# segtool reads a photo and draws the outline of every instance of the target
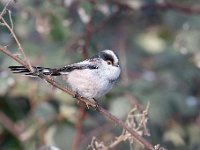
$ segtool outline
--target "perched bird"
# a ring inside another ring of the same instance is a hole
[[[71,64],[58,69],[56,68],[54,69],[41,67],[37,67],[33,66],[34,69],[44,74],[44,75],[57,76],[66,76],[66,82],[70,85],[71,89],[79,95],[89,99],[93,99],[95,100],[109,92],[112,88],[113,86],[116,82],[120,75],[121,70],[119,64],[119,59],[117,55],[111,50],[105,50],[101,51],[96,55],[90,58],[80,62]],[[31,76],[36,76],[37,78],[37,74],[33,72],[31,72],[23,66],[11,66],[9,67],[13,73],[23,73],[24,75]]]

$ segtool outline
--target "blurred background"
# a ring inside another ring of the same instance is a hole
[[[130,110],[136,105],[142,111],[150,101],[148,129],[151,136],[144,136],[154,145],[159,144],[170,150],[200,150],[200,55],[200,2],[195,0],[78,0],[19,0],[11,2],[8,7],[11,11],[12,23],[9,19],[8,12],[3,16],[12,26],[32,64],[37,66],[58,67],[85,59],[101,50],[111,49],[117,52],[121,61],[122,74],[118,83],[109,94],[101,98],[100,105],[119,118],[125,120]],[[78,145],[78,149],[86,149],[91,142],[93,136],[109,145],[120,134],[123,130],[92,109],[87,110],[87,114],[80,120],[80,110],[76,100],[67,94],[56,89],[40,79],[26,77],[12,74],[8,69],[8,65],[19,65],[14,61],[0,52],[0,150],[34,150],[43,145],[54,145],[63,150],[72,149],[77,128],[77,123],[82,124],[82,131]],[[23,59],[13,38],[5,26],[0,26],[0,44],[6,47]],[[114,149],[130,149],[129,142],[122,142]],[[0,0],[0,12],[4,7],[7,0]],[[136,146],[131,149],[138,150],[143,149]]]

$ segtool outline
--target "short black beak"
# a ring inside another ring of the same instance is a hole
[[[115,65],[113,66],[119,67],[119,64]]]

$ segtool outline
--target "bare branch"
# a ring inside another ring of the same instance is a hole
[[[13,0],[8,0],[3,9],[1,13],[0,14],[0,19],[1,21],[2,17],[6,11],[6,10],[8,6],[11,2]]]
[[[139,136],[148,135],[148,136],[150,135],[148,131],[147,132],[147,127],[146,127],[148,116],[147,117],[149,106],[149,102],[146,107],[142,112],[135,106],[129,113],[126,119],[126,123],[125,124],[133,130],[137,132]],[[107,147],[101,140],[100,142],[95,139],[97,138],[93,137],[93,138],[90,145],[88,147],[92,148],[94,150],[107,150],[112,149],[122,142],[125,141],[129,141],[130,144],[136,145],[136,143],[138,143],[142,145],[140,146],[144,146],[143,143],[133,136],[124,128],[120,136],[116,137],[114,141],[109,145]]]
[[[146,140],[142,137],[135,131],[133,129],[129,127],[122,121],[117,118],[100,106],[96,110],[106,117],[114,122],[118,125],[120,126],[127,131],[133,136],[149,150],[154,150],[153,146]],[[55,81],[50,78],[51,77],[46,76],[43,74],[39,72],[38,73],[38,78],[39,76],[42,80],[43,79],[55,87],[67,93],[72,96],[76,95],[74,94],[76,93],[72,91],[65,87],[64,87]],[[0,45],[0,50],[7,55],[15,60],[19,63],[27,68],[28,68],[28,65],[24,61],[17,57],[13,54],[9,52],[6,48]],[[92,100],[87,99],[82,97],[77,97],[77,99],[84,102],[87,106],[92,106],[90,107],[96,108],[96,105],[94,101]]]
[[[26,62],[27,62],[28,68],[26,69],[29,69],[32,73],[34,71],[31,65],[24,52],[24,50],[19,41],[17,37],[16,36],[16,35],[13,30],[5,20],[3,17],[1,19],[6,27],[7,27],[14,38],[17,44],[19,49],[23,55]]]
[[[116,124],[121,127],[128,132],[133,136],[141,143],[149,150],[154,150],[154,147],[146,140],[142,137],[135,131],[130,127],[128,126],[122,121],[117,118],[100,106],[99,106],[97,110],[96,107],[96,103],[92,100],[87,99],[80,96],[76,98],[78,99],[77,100],[81,101],[86,104],[87,107],[91,106],[92,108],[96,109],[96,111],[100,112],[101,114],[111,120]],[[8,28],[15,40],[20,50],[24,57],[25,61],[21,59],[17,56],[12,53],[5,47],[1,45],[0,46],[0,51],[1,51],[5,54],[13,59],[28,69],[33,72],[31,65],[24,52],[24,50],[21,45],[16,35],[13,30],[5,20],[2,16],[1,19],[6,27]],[[67,93],[72,96],[76,95],[74,94],[76,93],[58,83],[48,76],[45,76],[43,73],[39,72],[36,71],[38,77],[46,81],[53,86]]]
[[[11,24],[11,28],[13,31],[13,24],[11,12],[12,11],[8,10],[10,23]]]

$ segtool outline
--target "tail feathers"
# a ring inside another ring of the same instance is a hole
[[[14,73],[19,73],[23,74],[27,76],[37,76],[35,73],[31,72],[26,68],[23,66],[9,66],[10,70]],[[37,67],[33,66],[34,69],[44,74],[45,75],[58,76],[62,74],[56,69],[47,68],[41,67]]]

